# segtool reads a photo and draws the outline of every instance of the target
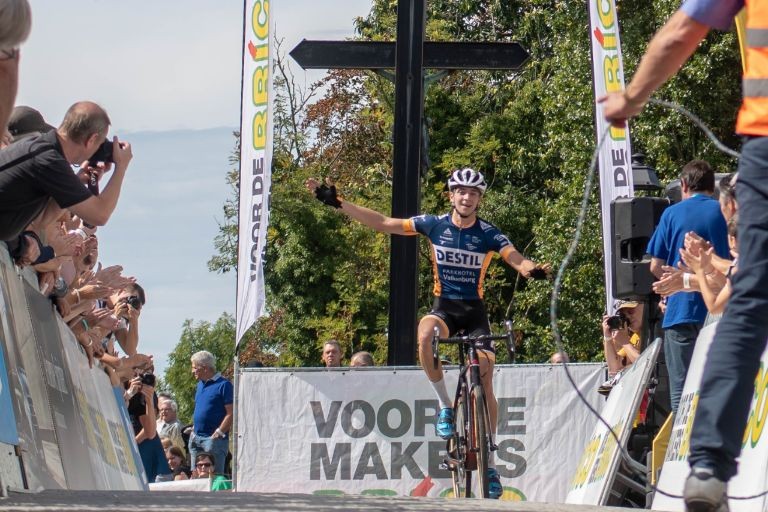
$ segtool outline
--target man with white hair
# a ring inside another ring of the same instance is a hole
[[[229,446],[229,432],[232,424],[233,414],[233,385],[217,371],[215,357],[209,351],[199,351],[191,356],[192,372],[198,383],[195,398],[195,407],[193,415],[193,430],[189,442],[189,448],[190,460],[195,460],[198,453],[205,452],[214,454],[215,473],[223,474]]]
[[[162,438],[167,438],[171,440],[171,444],[185,450],[185,445],[182,436],[183,424],[177,419],[177,413],[178,407],[176,401],[169,397],[161,397],[158,406],[159,418],[157,421],[157,431]]]
[[[18,85],[19,45],[27,39],[31,30],[31,9],[27,0],[0,0],[0,135],[4,134],[15,101]]]

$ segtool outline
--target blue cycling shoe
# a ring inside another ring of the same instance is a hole
[[[442,408],[439,413],[436,425],[436,434],[441,438],[445,440],[450,439],[455,434],[454,421],[454,413],[452,408]]]
[[[494,499],[498,499],[502,496],[503,492],[503,488],[501,484],[499,475],[496,469],[492,467],[489,467],[487,473],[489,485],[489,498]]]

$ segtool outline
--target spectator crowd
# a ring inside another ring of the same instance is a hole
[[[147,299],[144,289],[118,265],[104,266],[99,260],[99,228],[106,225],[117,207],[126,173],[133,156],[131,143],[109,134],[111,121],[104,107],[90,101],[78,101],[69,107],[57,128],[48,124],[40,112],[28,106],[14,106],[17,94],[21,46],[31,32],[31,10],[28,0],[0,0],[0,250],[6,251],[15,265],[50,301],[71,331],[91,367],[96,366],[107,374],[113,386],[122,389],[148,482],[195,477],[213,478],[213,466],[222,474],[228,446],[214,454],[200,451],[190,460],[187,453],[189,436],[176,417],[177,405],[171,396],[157,396],[152,356],[140,350],[140,316]],[[218,482],[218,488],[227,488],[227,483]]]

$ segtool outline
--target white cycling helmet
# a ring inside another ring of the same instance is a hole
[[[482,194],[487,190],[487,184],[483,176],[479,171],[469,168],[468,168],[454,170],[448,181],[448,187],[450,191],[457,187],[466,187],[477,188]]]

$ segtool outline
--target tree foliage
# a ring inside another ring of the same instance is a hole
[[[532,57],[520,72],[455,71],[431,84],[426,90],[425,121],[428,128],[428,168],[421,183],[423,211],[439,213],[448,209],[444,183],[453,168],[471,166],[484,172],[491,183],[480,214],[506,232],[520,250],[533,259],[559,265],[572,238],[582,192],[595,143],[594,112],[587,13],[585,3],[559,0],[500,1],[432,0],[428,3],[428,40],[520,41]],[[373,352],[377,363],[386,361],[386,332],[388,308],[389,240],[311,199],[302,184],[309,175],[333,178],[348,200],[387,213],[391,202],[391,167],[394,87],[384,76],[361,71],[330,71],[326,78],[303,93],[295,88],[289,66],[283,60],[276,70],[275,138],[270,224],[265,273],[269,314],[249,334],[248,343],[275,357],[278,365],[319,365],[320,348],[326,339],[338,338],[347,357],[360,348]],[[732,127],[739,99],[739,57],[735,34],[711,33],[688,64],[656,96],[682,104],[701,117],[728,146],[738,145]],[[559,325],[568,352],[577,362],[601,358],[600,327],[604,292],[599,193],[593,191],[583,240],[564,279],[559,308]],[[542,362],[554,350],[549,324],[550,282],[525,282],[504,264],[493,264],[486,279],[486,299],[493,324],[511,317],[522,334],[521,362]],[[732,170],[734,162],[716,150],[700,131],[678,113],[650,107],[631,124],[633,147],[643,152],[662,180],[674,179],[684,163],[693,158],[709,159],[720,172]],[[651,37],[680,3],[670,0],[618,1],[626,74],[630,78]],[[355,22],[360,40],[390,40],[395,37],[396,0],[374,0],[369,15]],[[225,272],[233,267],[236,213],[230,203],[210,268]],[[431,271],[427,243],[421,242],[419,311],[424,314],[431,304]],[[215,328],[194,335],[190,323],[179,345],[205,339]],[[226,179],[236,184],[236,169]],[[322,92],[317,102],[306,99]]]

